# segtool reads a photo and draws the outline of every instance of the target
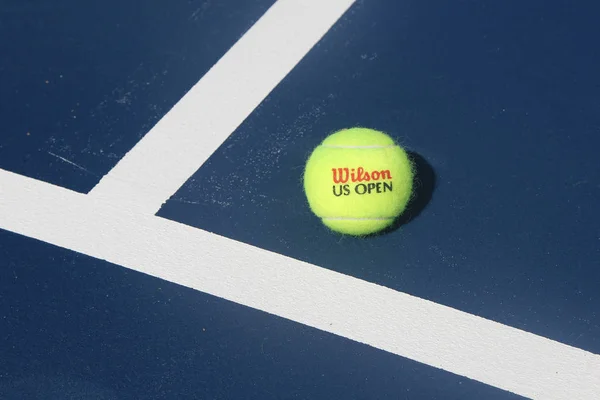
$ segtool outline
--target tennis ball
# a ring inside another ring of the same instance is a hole
[[[311,210],[331,230],[344,234],[360,236],[376,233],[392,225],[394,221],[405,209],[411,197],[413,182],[413,166],[405,150],[395,143],[391,137],[382,132],[366,128],[351,128],[337,131],[326,138],[312,153],[306,163],[303,179],[304,190]]]

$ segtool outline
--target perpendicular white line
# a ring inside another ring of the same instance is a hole
[[[278,0],[200,80],[118,163],[88,194],[137,212],[154,214],[237,128],[309,51],[356,0]]]
[[[344,337],[524,396],[536,399],[600,399],[600,356],[595,354],[419,298],[367,282],[155,216],[128,212],[117,205],[107,204],[91,197],[12,173],[0,170],[0,228],[56,245],[191,288]]]

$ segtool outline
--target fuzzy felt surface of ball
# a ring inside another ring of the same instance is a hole
[[[312,153],[307,161],[303,177],[304,190],[311,210],[330,229],[339,233],[357,236],[363,236],[377,233],[391,226],[398,217],[404,212],[412,194],[414,170],[407,152],[385,133],[372,129],[359,127],[340,130],[327,137]]]

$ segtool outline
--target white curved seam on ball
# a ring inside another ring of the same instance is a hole
[[[374,221],[381,220],[379,221],[387,220],[391,220],[396,218],[394,217],[388,217],[368,218],[360,218],[340,217],[321,217],[322,219],[327,220],[339,220],[360,221]]]
[[[375,149],[392,148],[397,146],[395,145],[389,145],[383,146],[379,145],[365,146],[355,146],[335,145],[322,145],[320,146],[325,148],[340,149]]]

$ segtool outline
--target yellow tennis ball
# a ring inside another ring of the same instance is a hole
[[[330,229],[345,234],[360,236],[376,233],[392,225],[394,221],[405,209],[411,197],[413,182],[413,166],[405,150],[395,143],[391,137],[382,132],[365,128],[351,128],[336,132],[327,137],[311,154],[306,164],[303,180],[304,190],[311,210]]]

